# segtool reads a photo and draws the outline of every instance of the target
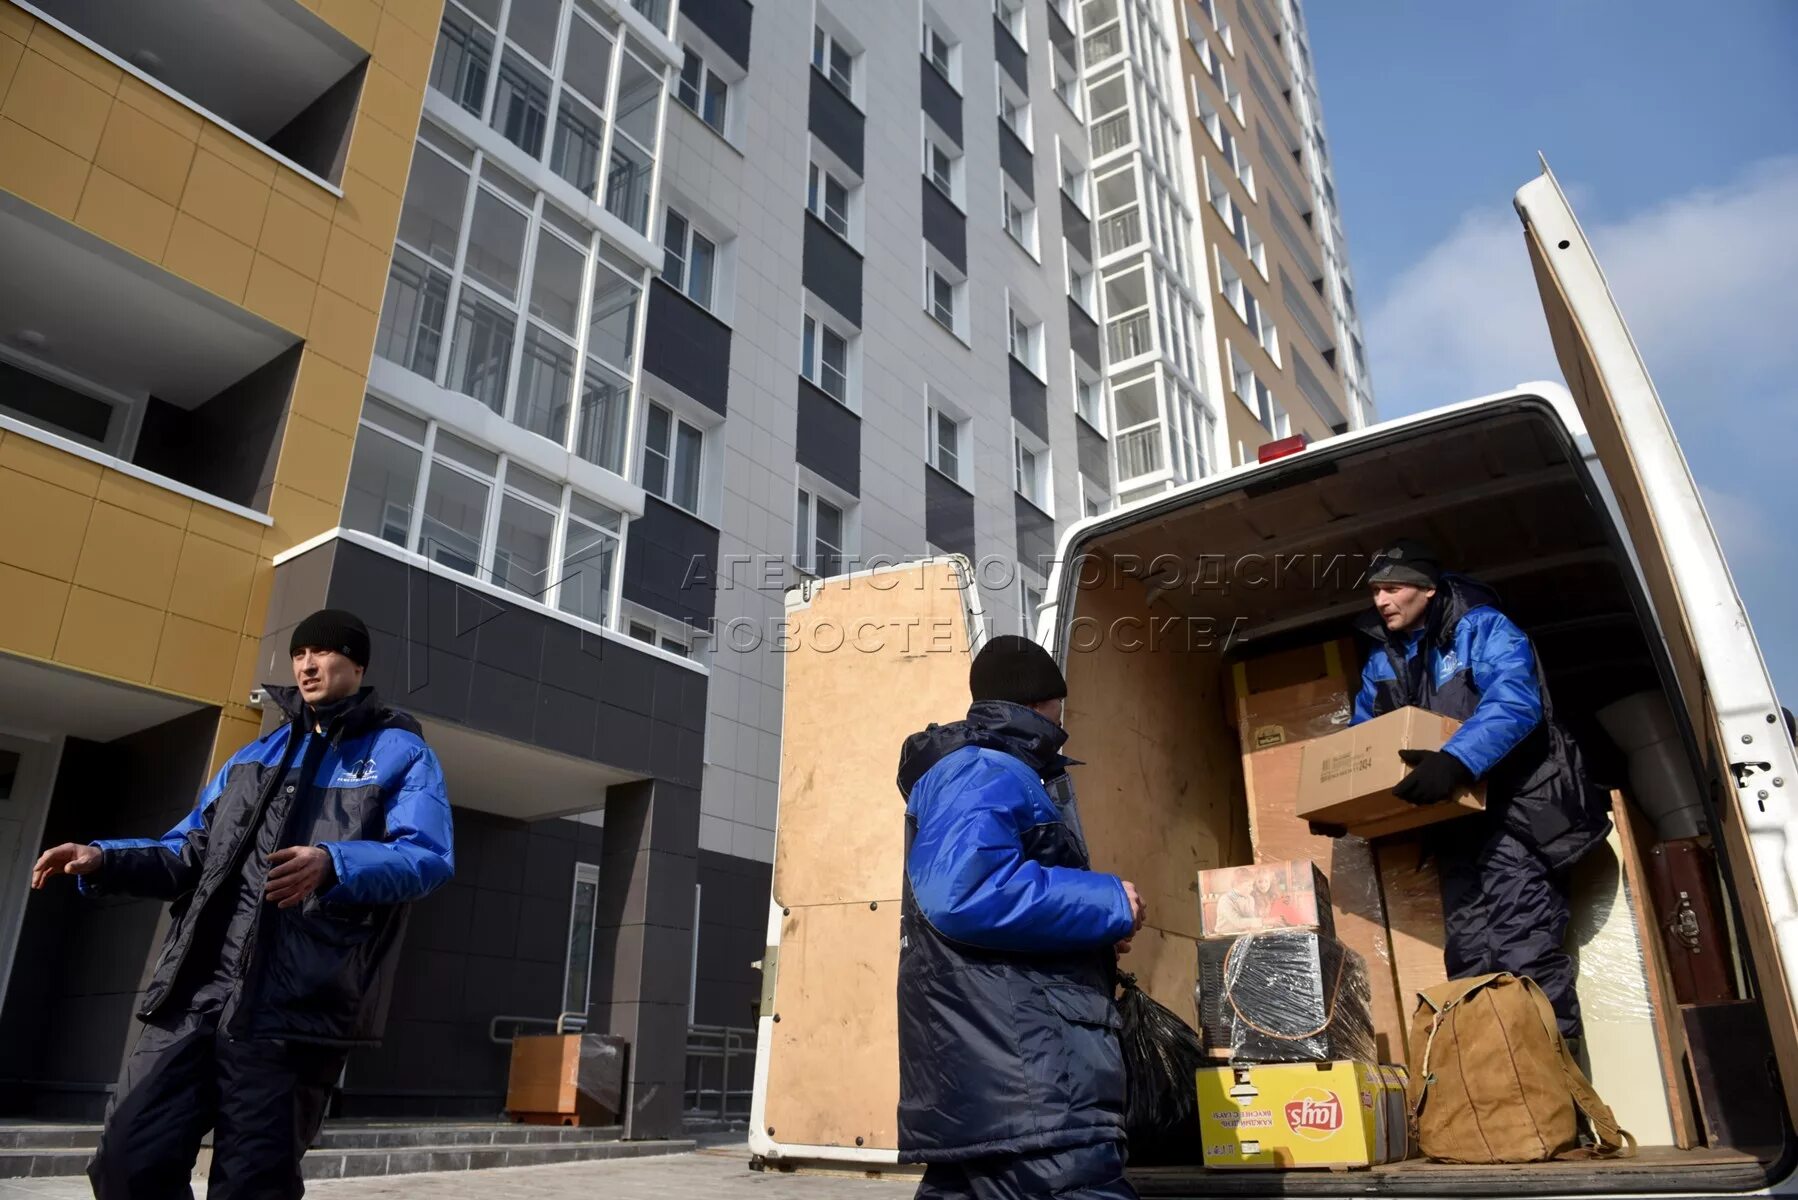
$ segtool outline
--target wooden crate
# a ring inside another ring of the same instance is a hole
[[[518,1036],[514,1041],[509,1073],[506,1109],[511,1119],[524,1123],[570,1125],[608,1125],[619,1123],[624,1082],[625,1046],[623,1039],[596,1034]]]

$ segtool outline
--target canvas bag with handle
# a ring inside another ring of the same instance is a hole
[[[1501,973],[1449,981],[1421,993],[1410,1031],[1413,1070],[1408,1085],[1411,1118],[1423,1154],[1440,1162],[1482,1164],[1534,1162],[1555,1159],[1627,1156],[1634,1152],[1634,1138],[1621,1128],[1572,1057],[1559,1032],[1550,1002],[1533,980]],[[1579,1146],[1579,1114],[1591,1123],[1595,1146]]]

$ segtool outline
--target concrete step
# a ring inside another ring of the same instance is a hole
[[[91,1148],[97,1144],[101,1126],[97,1124],[81,1123],[7,1122],[0,1125],[0,1152],[15,1150],[43,1150]]]
[[[617,1142],[623,1133],[619,1126],[586,1127],[487,1123],[326,1123],[313,1149],[384,1149],[469,1148],[495,1146],[587,1144]]]
[[[302,1162],[303,1175],[310,1180],[407,1174],[430,1171],[459,1171],[680,1154],[693,1151],[697,1145],[690,1140],[622,1142],[615,1137],[609,1140],[535,1141],[397,1148],[326,1148],[311,1150]],[[82,1175],[92,1154],[91,1148],[0,1149],[0,1178],[39,1178]],[[210,1151],[202,1150],[196,1163],[194,1178],[203,1180],[210,1166]]]

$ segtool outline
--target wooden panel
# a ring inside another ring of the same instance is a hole
[[[513,1042],[506,1105],[507,1111],[515,1116],[536,1115],[554,1115],[572,1118],[576,1111],[576,1075],[579,1057],[579,1035],[518,1036]]]
[[[789,910],[783,921],[775,988],[765,1111],[769,1136],[784,1145],[856,1147],[897,1149],[898,1062],[896,1005],[900,904],[860,902]]]
[[[1065,665],[1069,691],[1065,722],[1071,734],[1065,752],[1085,764],[1072,770],[1094,869],[1120,874],[1135,884],[1147,905],[1150,927],[1196,939],[1200,930],[1196,880],[1198,870],[1248,861],[1242,780],[1234,737],[1222,719],[1227,676],[1218,653],[1170,638],[1153,644],[1143,623],[1152,619],[1139,582],[1119,577],[1080,592]],[[1179,997],[1155,995],[1171,1008]]]
[[[899,751],[906,736],[931,724],[960,720],[968,707],[969,630],[959,577],[951,563],[939,562],[829,582],[805,606],[788,609],[793,648],[786,656],[778,822],[773,890],[776,902],[788,908],[853,901],[898,900],[901,892],[904,806],[895,784]]]

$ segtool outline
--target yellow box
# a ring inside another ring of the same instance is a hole
[[[1249,1065],[1200,1069],[1196,1075],[1205,1167],[1230,1169],[1357,1168],[1401,1160],[1410,1156],[1404,1067],[1341,1062]]]

